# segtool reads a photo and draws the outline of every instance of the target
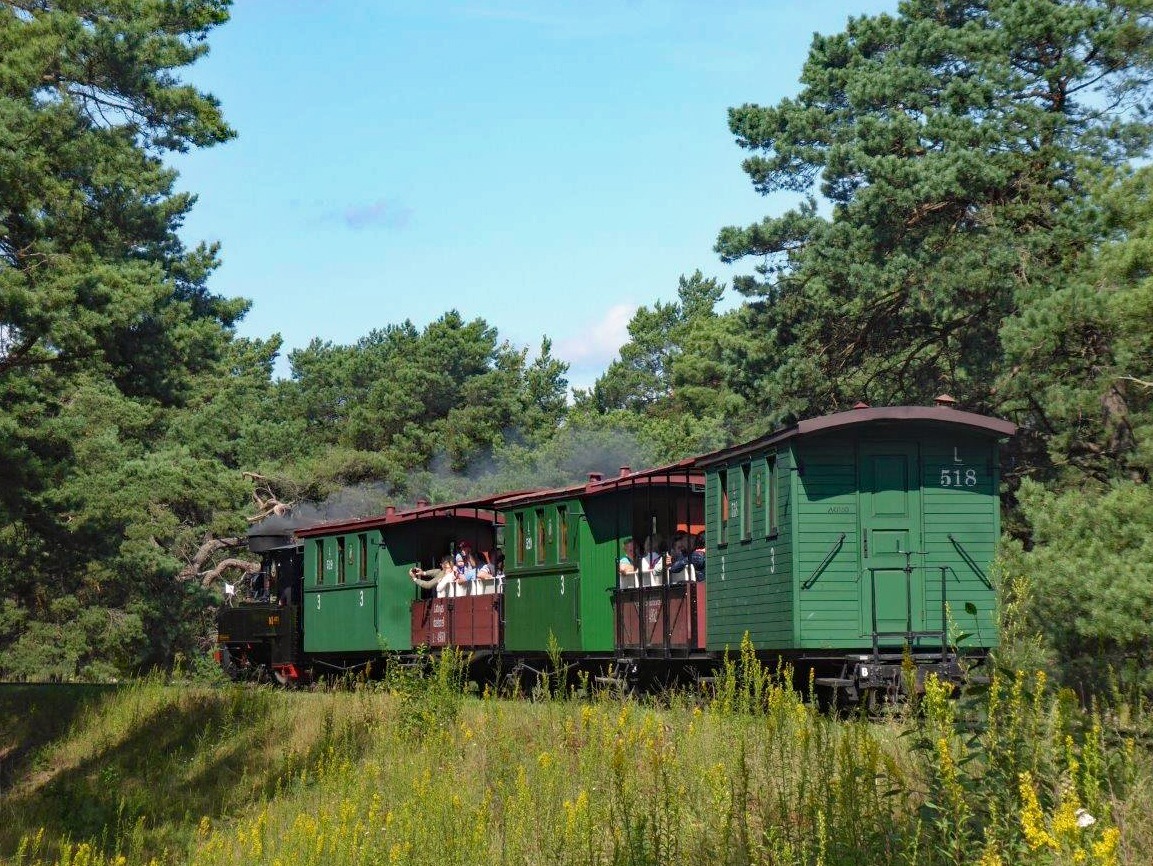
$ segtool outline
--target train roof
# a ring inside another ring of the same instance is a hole
[[[696,458],[687,458],[678,462],[648,469],[633,471],[624,466],[616,477],[605,478],[598,473],[591,473],[587,482],[557,488],[506,494],[495,503],[501,509],[513,508],[536,503],[599,495],[616,491],[641,487],[684,485],[704,485],[704,473],[695,470],[694,462]]]
[[[503,518],[492,506],[495,501],[510,494],[502,493],[492,496],[435,505],[431,504],[401,511],[390,509],[383,514],[352,520],[319,523],[296,531],[297,537],[309,537],[356,532],[380,528],[389,528],[421,520],[438,519],[472,519],[494,524],[503,524]]]
[[[961,410],[946,405],[873,407],[863,406],[854,409],[804,420],[777,430],[749,442],[696,457],[695,465],[704,468],[799,437],[828,432],[869,424],[900,422],[918,422],[956,426],[997,438],[1012,437],[1018,430],[1017,425],[1002,419]]]

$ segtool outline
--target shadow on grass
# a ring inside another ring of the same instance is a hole
[[[42,831],[48,845],[60,840],[93,842],[108,853],[118,851],[146,858],[164,853],[182,860],[201,817],[218,818],[231,815],[253,802],[272,796],[281,782],[312,763],[331,745],[353,758],[362,754],[369,741],[367,727],[349,722],[339,726],[330,719],[313,729],[313,742],[298,742],[289,697],[262,690],[230,688],[219,690],[168,690],[172,699],[159,702],[148,712],[129,718],[118,734],[97,738],[105,744],[92,753],[65,762],[61,768],[39,771],[40,781],[30,778],[0,801],[9,819],[0,826],[0,858],[14,855],[22,837]],[[70,710],[73,721],[91,703],[87,701]]]
[[[0,801],[32,770],[37,753],[45,746],[65,736],[79,717],[98,703],[112,698],[120,687],[115,685],[70,684],[66,685],[6,684],[0,687]]]

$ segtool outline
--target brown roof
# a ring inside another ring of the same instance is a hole
[[[505,509],[530,504],[578,497],[599,495],[627,488],[662,486],[672,486],[680,484],[704,484],[704,473],[693,471],[695,458],[688,458],[675,463],[649,469],[634,471],[584,483],[551,489],[506,495],[495,503],[497,508]]]
[[[427,506],[351,520],[318,523],[295,532],[298,537],[310,537],[322,535],[340,534],[401,525],[420,520],[443,519],[474,519],[493,524],[503,524],[503,517],[491,507],[498,498],[509,494],[503,493],[498,495],[477,499]]]
[[[894,406],[890,407],[866,407],[804,420],[790,426],[782,428],[750,442],[700,456],[696,461],[697,466],[706,467],[747,453],[751,453],[796,437],[817,434],[865,424],[893,422],[921,422],[957,426],[999,438],[1013,436],[1017,431],[1017,425],[1001,419],[960,410],[945,406]]]

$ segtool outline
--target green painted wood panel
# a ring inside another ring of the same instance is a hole
[[[544,564],[535,564],[536,557],[526,548],[525,566],[506,566],[505,601],[505,649],[511,652],[545,652],[551,631],[564,652],[612,653],[616,627],[610,589],[616,585],[621,542],[629,533],[633,503],[626,493],[611,493],[586,498],[526,506],[506,513],[507,525],[516,528],[518,514],[535,548],[538,538],[538,511],[543,511],[546,520],[555,521],[551,543],[547,526],[544,534],[548,553]],[[560,562],[559,508],[563,508],[569,525],[569,560]]]
[[[800,469],[795,480],[797,494],[795,559],[797,601],[793,609],[794,629],[791,648],[827,649],[856,644],[860,641],[861,588],[859,483],[854,439],[842,437],[819,437],[794,443],[794,448]]]
[[[305,594],[304,618],[305,622],[304,649],[308,652],[355,652],[378,649],[377,634],[374,614],[376,599],[376,587],[368,584],[308,590]]]
[[[792,644],[794,589],[792,455],[788,449],[753,456],[726,467],[730,512],[727,534],[721,532],[723,502],[720,472],[709,471],[706,481],[707,600],[709,649],[717,652],[738,647],[746,631],[757,648],[786,648]],[[772,532],[771,507],[776,504],[776,531]],[[746,476],[753,490],[747,497],[744,488]]]
[[[390,529],[385,537],[380,553],[377,578],[381,588],[378,620],[380,645],[386,649],[400,651],[412,649],[411,607],[418,594],[408,573],[414,565],[429,569],[437,564],[438,554],[448,553],[448,530],[441,529],[436,540],[428,538],[432,531],[418,523],[406,524]]]
[[[376,563],[379,559],[379,532],[370,532],[309,539],[305,541],[305,582],[303,604],[304,650],[316,653],[371,652],[381,648],[378,636],[379,600]]]
[[[926,441],[923,448],[923,470],[925,537],[924,548],[931,566],[947,566],[946,587],[949,627],[957,632],[972,635],[967,641],[975,646],[992,647],[998,643],[995,593],[988,584],[1000,534],[999,457],[997,445],[979,437],[953,432]],[[939,576],[926,583],[926,618],[940,619],[941,589]],[[976,609],[976,615],[967,612],[966,603]]]
[[[581,513],[580,501],[574,499],[558,503],[539,503],[506,513],[506,525],[514,527],[513,546],[523,546],[524,555],[519,565],[512,555],[507,559],[504,595],[505,624],[504,643],[508,652],[547,652],[551,635],[563,652],[584,651],[584,615],[581,583],[589,548],[579,530],[573,545],[573,518]],[[558,506],[563,508],[569,527],[570,552],[566,561],[560,561],[560,528]],[[523,527],[523,536],[519,535],[516,527]]]
[[[918,471],[919,449],[917,443],[904,441],[860,443],[858,453],[862,569],[859,584],[859,634],[871,636],[874,604],[877,630],[882,633],[926,630],[925,585],[928,577],[923,562],[921,485]],[[891,637],[882,639],[882,645],[901,645],[904,639]]]
[[[550,634],[563,652],[582,650],[582,640],[580,624],[580,576],[572,567],[563,570],[549,569],[549,573],[505,577],[505,646],[507,650],[517,652],[545,652],[549,646]]]

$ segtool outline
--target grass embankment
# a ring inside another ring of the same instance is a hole
[[[1054,693],[1040,676],[999,677],[974,704],[951,702],[931,684],[919,711],[879,723],[829,719],[754,669],[731,670],[713,704],[656,709],[628,701],[511,702],[460,697],[451,669],[426,682],[394,681],[389,691],[296,694],[235,688],[170,688],[144,683],[110,693],[83,695],[56,725],[23,722],[16,703],[55,700],[47,690],[0,694],[0,751],[29,736],[41,738],[39,748],[6,760],[0,852],[24,863],[176,862],[198,864],[523,863],[1022,864],[1147,864],[1152,850],[1153,760],[1129,734],[1135,721],[1124,713],[1085,713],[1070,696]]]

